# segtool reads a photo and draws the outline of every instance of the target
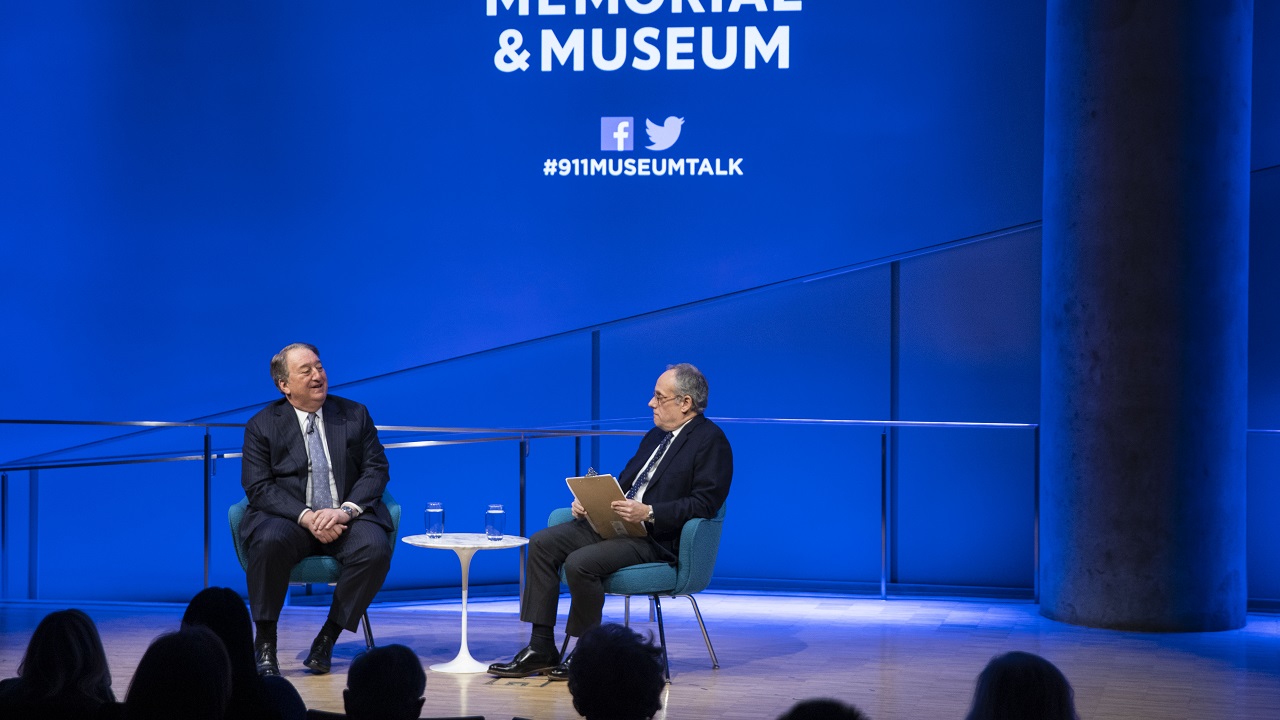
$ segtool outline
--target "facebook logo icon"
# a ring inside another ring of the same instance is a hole
[[[632,117],[601,117],[601,151],[632,151],[634,139],[634,121]]]

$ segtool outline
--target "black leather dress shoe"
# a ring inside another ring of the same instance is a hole
[[[488,669],[488,673],[497,677],[514,678],[521,678],[547,671],[557,666],[559,662],[559,655],[554,651],[539,651],[527,646],[516,654],[512,662],[491,664]]]
[[[255,662],[257,671],[260,676],[280,676],[277,658],[276,644],[271,642],[260,642],[255,644]]]
[[[544,674],[549,680],[558,681],[567,681],[569,678],[569,667],[573,660],[573,652],[569,652],[557,666]]]
[[[314,640],[309,653],[303,664],[317,674],[324,674],[330,672],[332,654],[336,638],[325,633],[321,632]]]

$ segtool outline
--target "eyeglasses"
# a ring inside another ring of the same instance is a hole
[[[667,401],[680,399],[686,396],[683,395],[677,395],[669,397],[662,396],[658,392],[654,392],[653,399],[659,407],[660,406]]]

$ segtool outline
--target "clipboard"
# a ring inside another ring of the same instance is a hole
[[[611,474],[566,478],[566,484],[587,513],[587,519],[593,530],[604,539],[627,536],[634,537],[644,537],[648,533],[643,523],[624,521],[615,514],[611,507],[612,501],[625,499],[617,481]]]

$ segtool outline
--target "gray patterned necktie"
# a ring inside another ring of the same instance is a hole
[[[654,454],[652,459],[624,496],[628,499],[634,499],[638,493],[651,479],[658,464],[671,442],[674,436],[672,432],[667,432]]]
[[[306,430],[308,454],[310,461],[312,481],[311,502],[311,509],[316,510],[333,507],[329,484],[329,464],[325,454],[321,434],[317,432],[316,413],[309,413],[307,419],[307,426]]]

